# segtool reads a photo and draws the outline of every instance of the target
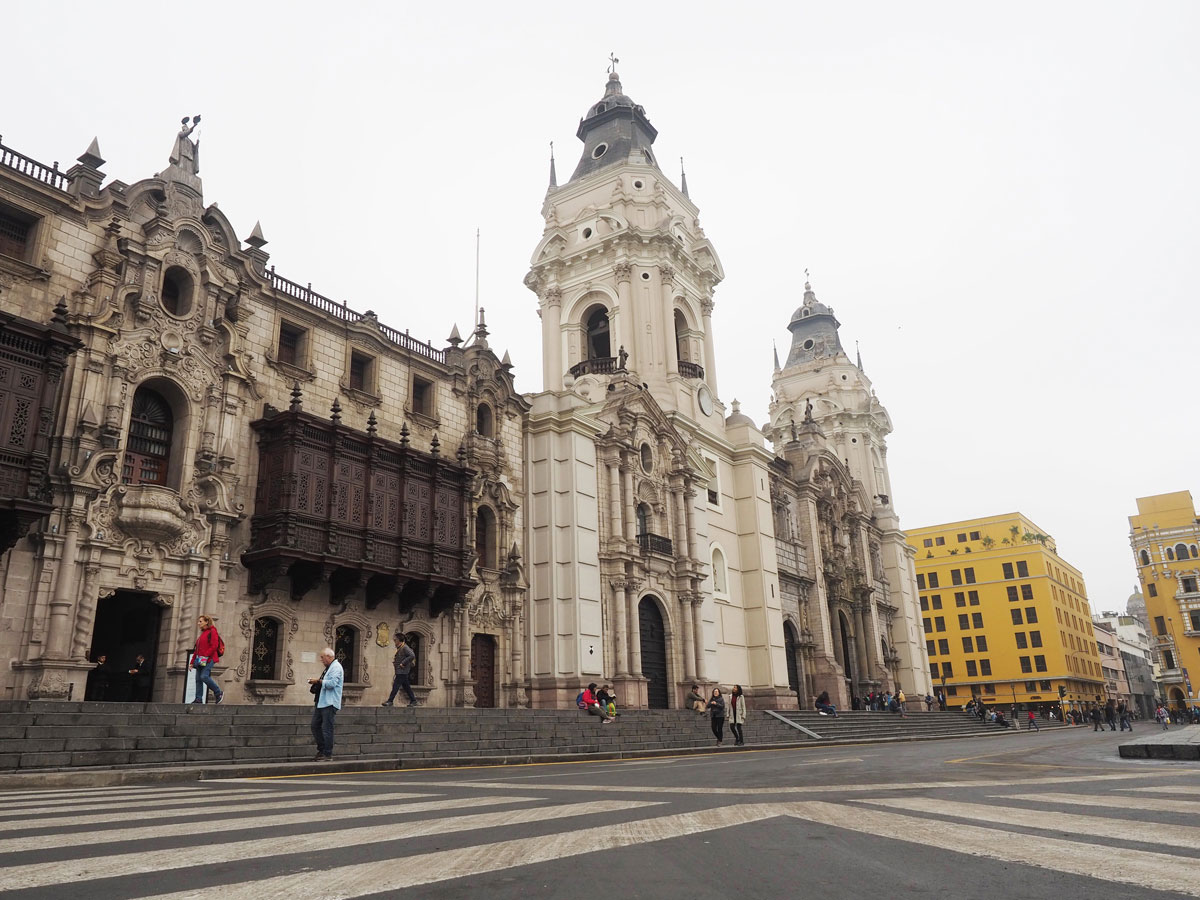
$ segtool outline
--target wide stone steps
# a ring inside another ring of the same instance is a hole
[[[0,771],[51,769],[299,761],[310,758],[314,750],[309,724],[311,707],[0,701]],[[622,754],[713,746],[709,719],[686,710],[627,710],[608,726],[576,710],[497,710],[430,708],[355,708],[341,710],[336,721],[335,757],[343,759],[378,759],[383,763],[439,758],[544,756],[589,753]],[[836,718],[792,711],[779,714],[828,740],[898,740],[980,733],[981,725],[960,713],[914,713],[904,719],[889,713],[848,713]],[[745,729],[748,745],[819,743],[818,739],[761,710],[751,710]],[[734,740],[726,728],[726,745]]]

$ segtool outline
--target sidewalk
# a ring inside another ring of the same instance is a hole
[[[1142,726],[1146,731],[1138,737],[1118,746],[1121,758],[1147,759],[1171,759],[1195,761],[1200,759],[1200,727],[1189,725],[1171,726],[1166,732],[1156,723],[1148,722]]]

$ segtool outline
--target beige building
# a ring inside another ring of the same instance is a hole
[[[900,687],[910,694],[922,696],[932,691],[915,580],[913,548],[909,547],[893,502],[887,463],[886,437],[892,430],[891,420],[859,362],[851,361],[842,348],[833,309],[818,300],[807,282],[803,300],[787,325],[793,336],[785,366],[775,361],[768,432],[777,453],[793,462],[799,445],[806,445],[797,474],[811,483],[815,474],[825,482],[827,501],[811,495],[791,514],[796,521],[815,522],[824,516],[823,538],[811,541],[817,555],[807,580],[795,569],[784,583],[798,582],[809,598],[813,666],[829,674],[821,687],[832,691],[829,679],[860,695]],[[832,563],[847,548],[854,550],[843,562]]]
[[[656,133],[643,108],[624,94],[616,72],[578,127],[583,152],[571,178],[560,187],[554,174],[542,208],[546,227],[534,251],[525,284],[537,294],[542,326],[545,391],[533,397],[527,434],[531,691],[539,703],[561,703],[575,694],[581,681],[610,676],[624,705],[657,707],[678,706],[692,681],[740,683],[766,705],[787,706],[797,702],[789,687],[768,482],[772,457],[754,423],[735,412],[727,418],[719,395],[711,320],[715,289],[724,275],[717,253],[699,224],[698,209],[660,170],[652,148]]]
[[[0,677],[4,697],[181,700],[198,613],[214,615],[228,649],[215,674],[232,702],[309,702],[306,678],[319,672],[317,652],[333,645],[346,668],[350,702],[380,702],[391,684],[391,634],[405,631],[418,653],[417,690],[434,704],[512,705],[526,702],[522,632],[524,620],[522,439],[526,403],[513,389],[510,365],[490,351],[482,321],[465,346],[455,330],[445,347],[430,346],[274,273],[258,226],[243,241],[202,191],[196,142],[186,119],[163,172],[130,184],[104,179],[99,148],[94,142],[67,174],[0,147],[0,298],[4,345],[23,354],[17,369],[0,363],[6,537],[0,562],[0,655],[11,662]],[[149,684],[131,684],[126,672],[139,652],[154,666]]]

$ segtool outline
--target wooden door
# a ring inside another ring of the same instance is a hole
[[[647,700],[649,708],[665,709],[669,707],[668,698],[667,661],[664,623],[657,603],[650,597],[643,597],[639,603],[640,641],[642,664],[642,675],[648,679],[647,692]]]
[[[471,650],[471,675],[474,681],[475,708],[492,708],[496,707],[495,688],[495,642],[491,635],[477,634],[472,637]]]

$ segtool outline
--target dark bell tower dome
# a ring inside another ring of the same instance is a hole
[[[644,109],[624,93],[618,74],[613,70],[609,75],[603,97],[591,106],[579,125],[577,136],[584,144],[580,160],[571,178],[572,182],[614,164],[629,162],[635,153],[640,155],[648,165],[657,166],[651,147],[658,134],[647,118]]]

